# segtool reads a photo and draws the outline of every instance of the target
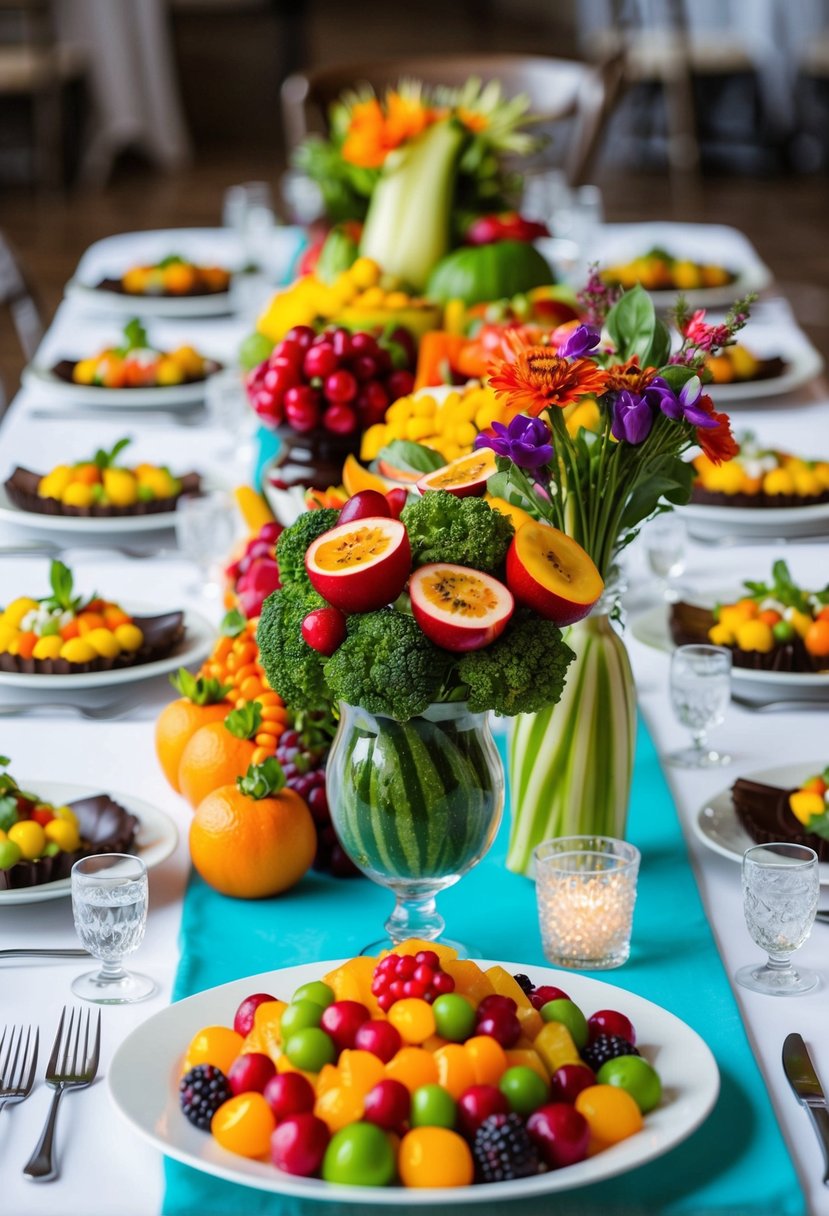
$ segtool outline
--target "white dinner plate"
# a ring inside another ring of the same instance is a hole
[[[756,508],[690,503],[679,509],[691,535],[702,540],[724,537],[774,541],[802,537],[818,537],[829,535],[829,503],[798,507],[776,508]]]
[[[780,396],[792,392],[810,381],[824,369],[824,359],[812,345],[799,344],[792,350],[779,352],[786,365],[779,376],[755,381],[737,381],[725,384],[707,383],[705,390],[718,405],[752,405],[756,400]]]
[[[694,832],[705,846],[732,861],[741,862],[745,851],[757,843],[749,835],[741,823],[734,809],[730,786],[704,804],[693,821]],[[823,770],[826,758],[813,763],[799,763],[771,768],[748,774],[745,779],[786,789],[798,788],[801,782]],[[829,863],[820,862],[819,869],[821,885],[829,885]]]
[[[182,296],[148,295],[130,295],[96,287],[73,278],[67,284],[65,290],[66,297],[90,310],[100,310],[112,315],[131,317],[138,315],[150,319],[186,320],[211,318],[225,316],[232,312],[231,295],[229,291],[202,295]]]
[[[579,1164],[520,1180],[450,1189],[377,1188],[335,1185],[282,1173],[270,1164],[228,1153],[210,1136],[189,1124],[179,1110],[178,1083],[183,1053],[194,1034],[205,1025],[231,1025],[237,1005],[251,992],[268,991],[287,999],[299,985],[321,977],[341,962],[326,962],[287,968],[222,985],[173,1004],[139,1025],[117,1049],[106,1078],[115,1107],[140,1135],[166,1155],[202,1172],[260,1190],[317,1200],[373,1206],[479,1203],[569,1190],[627,1172],[660,1156],[686,1139],[709,1115],[719,1092],[719,1074],[713,1055],[701,1037],[677,1017],[641,997],[579,974],[504,962],[508,971],[527,973],[533,982],[562,985],[587,1014],[601,1008],[620,1008],[633,1020],[643,1055],[658,1068],[666,1097],[663,1105],[647,1116],[643,1131]]]
[[[133,796],[93,786],[24,778],[18,782],[22,789],[28,789],[55,806],[107,792],[112,799],[139,819],[134,851],[144,862],[149,870],[157,866],[172,854],[178,842],[178,831],[172,819],[153,805]],[[71,893],[71,878],[67,878],[26,888],[0,891],[0,906],[40,902],[65,897]]]
[[[70,383],[56,376],[50,369],[31,363],[23,370],[21,381],[27,387],[37,389],[42,395],[44,390],[48,390],[50,404],[65,407],[69,412],[74,405],[97,406],[107,409],[140,410],[188,408],[204,402],[206,380],[172,386],[114,389]]]
[[[137,682],[176,671],[179,667],[197,665],[208,655],[215,641],[216,628],[201,615],[188,608],[184,613],[185,637],[173,653],[161,659],[124,668],[65,675],[55,674],[32,674],[0,671],[0,689],[7,687],[23,688],[32,691],[71,692]],[[124,608],[135,615],[159,615],[168,610],[152,607],[127,604]]]
[[[792,700],[825,702],[829,709],[829,673],[797,673],[764,671],[733,666],[731,682],[740,695],[752,700]],[[633,638],[650,647],[670,654],[674,648],[669,629],[667,606],[660,603],[634,617],[629,624]],[[706,602],[699,596],[698,603],[730,602],[739,598],[740,592],[731,591],[725,594],[713,595]]]
[[[22,509],[11,501],[4,486],[0,482],[0,521],[19,527],[33,530],[43,534],[56,533],[96,538],[118,534],[151,532],[175,527],[176,511],[129,516],[105,517],[43,514]]]

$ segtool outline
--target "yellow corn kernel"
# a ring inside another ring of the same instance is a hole
[[[406,419],[414,414],[415,400],[410,396],[405,396],[400,398],[391,405],[386,412],[385,418],[388,423]]]
[[[437,404],[434,398],[428,395],[412,398],[411,412],[415,417],[424,418],[433,418],[437,409]]]
[[[375,459],[389,440],[389,428],[385,425],[381,423],[372,426],[365,431],[362,437],[360,455],[362,461],[367,462]]]
[[[476,428],[472,422],[466,421],[458,424],[455,429],[455,439],[458,444],[465,447],[467,446],[471,447],[474,442],[478,432]]]

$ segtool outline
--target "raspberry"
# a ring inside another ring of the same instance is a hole
[[[454,991],[454,978],[441,969],[439,959],[433,951],[420,951],[414,956],[391,953],[381,960],[374,970],[371,989],[381,1009],[386,1013],[397,1000],[413,997],[424,999],[430,1004],[440,995]]]
[[[514,1113],[507,1114],[496,1113],[489,1116],[482,1122],[475,1135],[472,1148],[477,1182],[486,1183],[498,1182],[527,1177],[538,1173],[541,1168],[541,1163],[536,1149],[520,1116]]]
[[[210,1064],[200,1064],[189,1070],[181,1079],[179,1086],[179,1098],[181,1109],[188,1121],[201,1130],[209,1130],[212,1118],[218,1108],[233,1096],[228,1080],[222,1071]]]
[[[534,991],[534,985],[527,975],[523,974],[515,974],[513,978],[525,994],[528,996]]]
[[[629,1042],[620,1036],[600,1034],[586,1047],[581,1052],[582,1058],[591,1069],[597,1073],[601,1066],[610,1060],[627,1055],[640,1055],[639,1051]]]

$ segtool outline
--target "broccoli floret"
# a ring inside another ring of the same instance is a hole
[[[280,580],[283,587],[296,585],[308,589],[310,585],[305,568],[304,560],[307,549],[316,538],[336,524],[339,512],[331,508],[322,508],[303,512],[297,521],[281,533],[276,543],[276,557],[279,568]]]
[[[326,708],[332,701],[324,673],[324,656],[307,645],[302,636],[301,629],[303,619],[312,610],[326,606],[325,601],[309,587],[289,586],[272,593],[263,604],[257,634],[261,662],[271,686],[293,710],[316,710]]]
[[[371,713],[391,717],[402,721],[420,713],[437,698],[451,658],[427,639],[412,617],[390,607],[350,617],[348,624],[348,637],[325,664],[325,676],[334,698],[359,706]]]
[[[473,497],[460,498],[446,491],[429,491],[404,508],[400,516],[407,529],[415,567],[434,562],[447,562],[471,567],[486,572],[491,572],[502,566],[515,530],[508,517],[493,509],[483,498]]]
[[[492,710],[501,715],[536,712],[559,701],[564,686],[567,667],[576,655],[563,641],[560,629],[551,622],[532,616],[512,620],[502,636],[490,646],[463,655],[458,664],[458,677],[468,688],[468,702],[470,710],[477,712]]]

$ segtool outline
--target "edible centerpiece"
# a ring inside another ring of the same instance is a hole
[[[191,346],[181,346],[167,353],[150,345],[147,332],[139,320],[131,319],[124,328],[123,341],[117,346],[109,347],[94,356],[77,360],[61,360],[51,369],[54,376],[66,382],[85,386],[112,389],[154,388],[171,387],[202,381],[222,367],[219,363],[204,356]]]

